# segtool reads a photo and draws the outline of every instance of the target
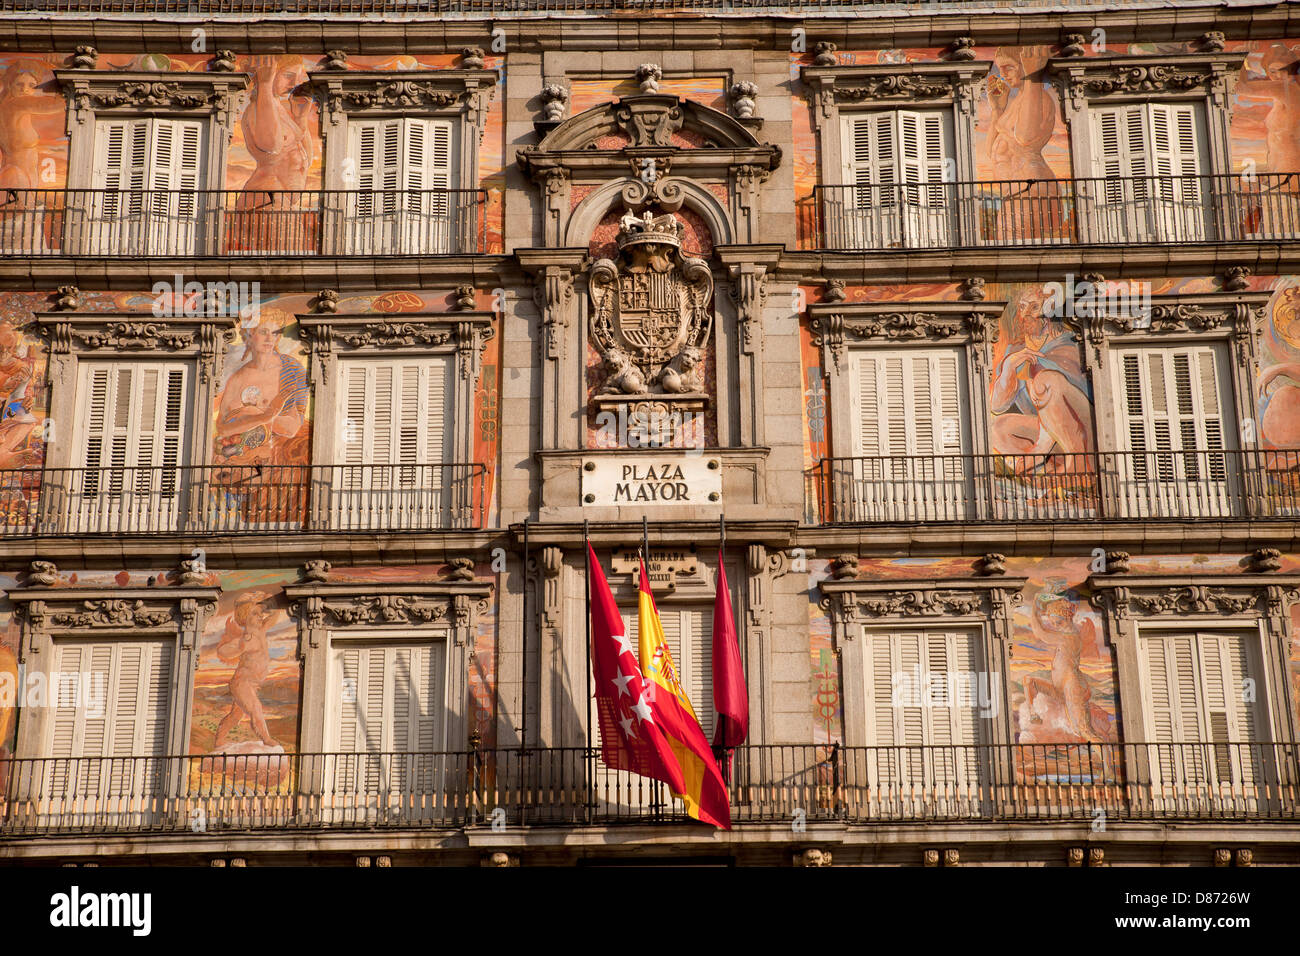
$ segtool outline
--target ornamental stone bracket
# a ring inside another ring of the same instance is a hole
[[[196,642],[207,617],[216,610],[216,602],[222,590],[218,587],[76,588],[37,586],[9,590],[6,595],[13,602],[22,627],[19,648],[19,660],[24,663],[30,655],[43,656],[52,636],[92,637],[97,634],[127,633],[137,635],[174,633],[178,635],[179,649],[193,654],[193,665],[197,666]]]
[[[533,249],[516,249],[516,258],[522,270],[532,282],[538,324],[537,335],[541,352],[541,400],[537,410],[541,426],[541,444],[543,448],[573,447],[579,444],[580,423],[574,416],[562,414],[562,410],[578,407],[585,402],[585,389],[583,337],[578,317],[581,313],[580,295],[574,284],[590,259],[586,248]],[[519,321],[518,315],[507,316],[506,321]]]
[[[962,113],[973,114],[977,86],[988,74],[993,61],[956,60],[853,66],[806,66],[801,69],[801,78],[809,91],[813,106],[812,115],[815,129],[836,128],[840,104],[887,104],[897,106],[928,105],[953,102]]]
[[[499,79],[498,71],[486,69],[416,70],[397,73],[386,71],[343,71],[331,69],[308,71],[309,83],[318,94],[322,103],[323,121],[330,126],[344,126],[348,115],[464,113],[480,139],[485,128],[488,109]]]
[[[896,344],[922,340],[969,344],[974,371],[981,372],[987,363],[986,346],[998,340],[999,318],[1005,308],[1004,302],[889,302],[851,303],[836,301],[808,305],[813,344],[823,350],[823,367],[842,370],[847,346],[852,343]]]
[[[1063,323],[1080,334],[1089,346],[1090,358],[1097,367],[1101,367],[1108,340],[1117,339],[1122,342],[1135,342],[1139,337],[1152,336],[1175,338],[1228,338],[1233,342],[1237,364],[1242,367],[1259,364],[1255,344],[1267,319],[1267,306],[1271,292],[1246,293],[1236,292],[1151,296],[1149,316],[1128,308],[1117,310],[1107,309],[1106,304],[1110,297],[1109,286],[1103,282],[1096,292],[1076,301],[1063,317]]]
[[[730,284],[729,295],[736,306],[740,335],[740,349],[743,354],[751,355],[762,352],[763,314],[772,280],[780,261],[784,247],[775,245],[759,246],[748,245],[735,247],[723,246],[715,247],[715,253],[728,271]]]
[[[212,116],[229,137],[251,78],[247,73],[225,72],[178,72],[95,70],[54,70],[55,80],[69,100],[69,136],[74,126],[92,124],[97,116],[159,112]]]
[[[284,592],[290,603],[290,612],[301,624],[299,656],[305,658],[309,650],[320,647],[323,632],[351,628],[408,628],[435,625],[449,629],[456,646],[473,645],[472,637],[479,619],[489,608],[493,585],[477,581],[383,585],[381,592],[375,584],[328,583],[312,582],[285,586]]]
[[[1116,102],[1128,100],[1146,100],[1154,97],[1199,95],[1208,96],[1214,106],[1226,106],[1246,57],[1246,52],[1218,52],[1206,53],[1165,54],[1086,57],[1053,57],[1047,64],[1046,73],[1057,80],[1069,111],[1080,112],[1091,102]]]
[[[1023,577],[999,576],[940,579],[868,580],[847,579],[822,581],[820,606],[831,615],[837,649],[855,640],[860,625],[877,623],[894,624],[923,624],[935,619],[976,621],[989,624],[992,637],[1004,644],[1011,639],[1011,612],[1027,580]]]

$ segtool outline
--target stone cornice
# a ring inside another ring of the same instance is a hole
[[[459,311],[440,313],[310,313],[297,315],[300,333],[314,355],[324,357],[336,351],[364,354],[387,354],[395,351],[456,353],[461,379],[476,380],[487,344],[495,335],[494,314],[489,312]]]
[[[468,105],[475,109],[484,109],[487,102],[479,102],[483,94],[495,88],[499,78],[497,70],[446,69],[442,70],[391,71],[315,70],[308,72],[310,86],[321,92],[327,113],[366,114],[396,113],[411,114],[456,111]]]
[[[950,301],[938,302],[906,301],[878,302],[829,302],[815,303],[808,306],[814,345],[840,349],[851,341],[901,342],[921,339],[983,342],[987,340],[996,342],[998,337],[998,319],[1007,303],[999,301]]]
[[[51,633],[82,636],[100,633],[127,632],[131,634],[178,634],[183,648],[191,650],[205,618],[216,610],[221,587],[193,586],[120,588],[115,586],[89,587],[28,586],[9,590],[4,593],[15,605],[16,613],[25,624],[20,649],[20,658],[25,660],[28,653],[39,649],[42,642],[33,638]]]
[[[881,106],[954,104],[965,113],[973,111],[976,83],[988,74],[992,61],[936,61],[884,64],[832,66],[807,66],[800,69],[800,76],[812,99],[814,123],[818,126],[835,118],[839,106]]]
[[[95,70],[61,70],[54,70],[55,80],[71,100],[78,112],[146,111],[224,113],[232,107],[231,96],[246,91],[251,77],[246,73],[224,72],[182,72]]]
[[[166,351],[210,357],[216,354],[222,346],[232,340],[239,320],[236,315],[158,316],[147,313],[105,312],[93,313],[51,311],[35,313],[30,326],[49,341],[53,354],[63,354],[100,351]]]
[[[487,612],[494,586],[486,581],[404,584],[385,582],[361,583],[309,583],[285,586],[284,592],[290,603],[291,613],[310,629],[405,627],[438,625],[454,629],[456,642],[463,643],[481,615]]]
[[[1219,52],[1213,53],[1159,54],[1091,57],[1055,57],[1049,60],[1046,71],[1060,82],[1068,99],[1078,109],[1088,102],[1105,102],[1166,97],[1210,96],[1224,103],[1246,59],[1246,52]]]
[[[829,612],[847,641],[852,640],[855,632],[843,625],[913,621],[939,618],[979,618],[991,622],[995,635],[1005,639],[1009,634],[1010,606],[1018,600],[1028,578],[1000,575],[992,576],[886,580],[826,579],[817,586],[821,592],[820,606]]]
[[[1189,573],[1163,575],[1127,574],[1091,575],[1087,582],[1093,606],[1120,620],[1184,620],[1197,617],[1204,618],[1240,617],[1245,618],[1279,617],[1288,613],[1291,605],[1300,599],[1300,574],[1216,574],[1208,575]]]

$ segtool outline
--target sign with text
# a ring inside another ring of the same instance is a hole
[[[659,454],[603,456],[587,458],[582,461],[582,499],[584,506],[637,505],[651,506],[660,505],[717,506],[721,504],[721,462],[716,458],[698,454]]]
[[[647,561],[647,570],[651,585],[655,590],[675,590],[677,577],[695,577],[698,573],[698,562],[696,556],[688,551],[652,550]],[[639,574],[640,550],[635,548],[617,549],[613,554],[611,565],[614,574],[631,574],[635,582]]]

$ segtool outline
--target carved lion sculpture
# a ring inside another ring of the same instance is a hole
[[[620,392],[626,394],[640,394],[646,392],[646,382],[642,373],[633,364],[625,352],[615,347],[606,351],[604,364],[609,373],[605,383],[606,389],[611,392]]]
[[[665,392],[672,393],[700,392],[703,386],[700,376],[699,367],[702,357],[700,350],[693,346],[687,346],[673,358],[663,370],[660,376],[660,382]]]

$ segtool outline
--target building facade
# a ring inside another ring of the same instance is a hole
[[[1300,646],[1300,8],[1291,3],[1087,6],[992,2],[746,5],[717,3],[479,4],[197,1],[172,12],[102,0],[0,3],[0,501],[0,859],[76,863],[549,865],[655,859],[787,865],[1252,865],[1300,861]],[[641,535],[668,639],[706,733],[712,733],[711,615],[720,559],[730,584],[750,696],[750,734],[731,765],[732,831],[692,824],[664,787],[607,769],[595,758],[584,602],[588,537],[632,626]]]

